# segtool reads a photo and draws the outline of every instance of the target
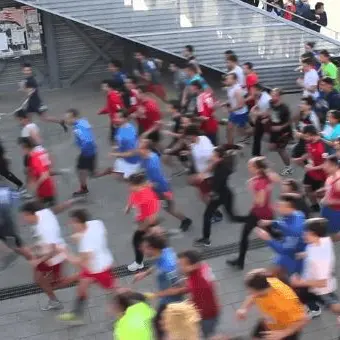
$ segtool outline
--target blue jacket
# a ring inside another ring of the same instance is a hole
[[[81,153],[85,156],[91,156],[95,155],[96,151],[96,145],[93,132],[91,126],[87,120],[83,118],[81,118],[76,121],[73,126],[73,129],[75,137],[75,142],[81,151]]]
[[[306,245],[303,239],[303,235],[305,218],[304,214],[300,211],[294,211],[291,215],[282,217],[274,222],[274,226],[280,230],[283,235],[283,240],[271,240],[267,242],[268,244],[278,255],[287,257],[291,259],[295,260],[296,253],[303,252],[305,249]]]

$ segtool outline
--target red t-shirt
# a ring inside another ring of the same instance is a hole
[[[318,166],[323,164],[325,159],[324,160],[323,154],[326,152],[325,147],[323,142],[319,140],[320,141],[318,141],[314,143],[307,143],[306,146],[307,151],[309,159],[308,161],[312,163],[313,166]],[[327,177],[324,171],[322,170],[312,170],[307,172],[308,176],[309,176],[313,179],[319,181],[325,181]]]
[[[139,222],[143,221],[147,218],[154,216],[159,213],[160,209],[160,203],[158,198],[154,191],[148,185],[139,190],[131,192],[128,200],[128,204],[136,209],[137,211],[136,221]]]
[[[254,177],[249,181],[250,189],[255,196],[258,191],[264,191],[265,193],[265,202],[263,206],[259,206],[255,202],[251,210],[252,214],[253,214],[260,219],[268,219],[266,220],[272,219],[273,215],[273,209],[271,205],[272,184],[269,178],[263,177]]]
[[[134,113],[137,109],[139,101],[138,96],[138,91],[135,89],[131,89],[129,92],[129,102],[130,106],[128,110],[129,113]]]
[[[214,134],[217,132],[218,128],[218,123],[214,116],[214,109],[215,101],[212,94],[208,92],[202,92],[197,98],[197,109],[199,116],[205,117],[209,118],[201,123],[201,129],[204,133],[209,134]]]
[[[137,118],[138,122],[138,123],[141,127],[143,132],[149,130],[155,123],[161,119],[161,112],[159,106],[155,100],[148,98],[148,99],[139,104],[144,108],[144,112],[145,111],[143,116]]]
[[[340,200],[340,192],[338,188],[340,181],[340,176],[338,175],[332,175],[327,178],[325,185],[326,190],[326,194],[325,197],[332,200]],[[335,210],[340,211],[340,204],[334,204],[330,205],[328,204],[329,207]]]
[[[109,116],[111,124],[115,124],[115,120],[118,112],[120,109],[124,108],[124,104],[120,94],[118,91],[113,90],[107,93],[107,102],[105,107],[101,110],[100,110],[98,114],[109,114]]]
[[[218,303],[217,294],[215,284],[215,279],[211,269],[207,263],[203,263],[197,270],[193,271],[187,279],[187,287],[191,295],[191,299],[196,306],[203,320],[213,319],[219,315],[220,307]]]
[[[49,156],[47,152],[44,148],[38,146],[34,149],[32,151],[29,155],[28,160],[28,173],[31,178],[35,181],[39,179],[42,174],[50,171],[51,162]],[[36,193],[39,198],[45,198],[54,197],[56,192],[55,183],[50,175],[37,189],[37,193]]]
[[[251,87],[252,87],[258,83],[259,79],[258,80],[258,75],[255,73],[251,73],[246,76],[246,85],[248,92],[250,91]]]

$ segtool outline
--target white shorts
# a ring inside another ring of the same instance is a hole
[[[122,158],[119,158],[115,160],[113,166],[113,171],[117,173],[122,173],[124,178],[125,179],[129,178],[132,174],[138,173],[140,170],[140,165],[139,163],[133,164],[126,161]]]

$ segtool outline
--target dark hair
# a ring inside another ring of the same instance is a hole
[[[238,58],[236,54],[231,54],[227,55],[227,60],[232,62],[236,63],[238,62]]]
[[[328,77],[324,77],[319,81],[326,83],[326,84],[334,86],[334,80],[332,78]]]
[[[339,122],[340,122],[340,111],[338,110],[331,110],[327,112],[331,114],[332,114],[333,117]]]
[[[186,65],[186,69],[187,69],[195,73],[197,73],[197,66],[193,64],[190,63]]]
[[[154,249],[161,250],[168,247],[167,241],[166,240],[163,236],[152,234],[145,237],[144,237],[143,241],[147,243],[150,247]]]
[[[80,115],[80,114],[79,110],[72,108],[70,109],[69,110],[68,108],[67,113],[69,113],[75,118],[79,117]]]
[[[22,64],[22,68],[32,68],[32,67],[31,63],[27,62],[25,62]]]
[[[41,203],[37,201],[30,201],[25,203],[21,206],[20,211],[23,212],[33,215],[38,211],[42,209]]]
[[[116,82],[112,79],[106,79],[102,81],[102,85],[103,84],[107,85],[110,89],[117,89],[118,87],[117,82]]]
[[[227,72],[227,77],[230,76],[231,76],[233,80],[237,80],[238,79],[237,74],[233,72],[229,72],[228,74]]]
[[[249,62],[246,62],[242,65],[246,66],[251,70],[252,70],[254,66],[253,63]]]
[[[129,111],[123,108],[121,108],[118,112],[118,114],[122,117],[120,118],[127,119],[131,116],[130,115]]]
[[[203,88],[202,83],[200,81],[196,80],[192,82],[191,83],[190,85],[195,87],[199,90],[202,90]]]
[[[197,125],[192,124],[188,126],[185,130],[185,135],[188,136],[200,136],[201,134],[199,129]]]
[[[141,92],[142,93],[147,93],[148,91],[148,87],[145,85],[138,85],[137,90]]]
[[[297,207],[297,196],[295,194],[287,193],[285,194],[281,194],[279,198],[279,200],[287,203],[292,207],[290,208],[296,209]]]
[[[260,91],[261,91],[265,90],[264,86],[260,83],[257,83],[252,86],[252,87]]]
[[[223,53],[227,56],[232,55],[235,55],[234,51],[232,50],[227,50]]]
[[[122,62],[119,60],[115,59],[111,59],[109,63],[116,67],[120,69],[121,67],[122,69]]]
[[[307,58],[302,59],[302,63],[307,65],[312,66],[315,64],[315,59],[314,59],[310,57],[305,57]]]
[[[72,211],[69,214],[70,217],[77,220],[77,221],[81,223],[85,223],[91,220],[91,217],[89,211],[85,209],[76,209]]]
[[[141,50],[137,50],[134,52],[142,55],[145,56],[146,55],[145,51]]]
[[[297,181],[293,179],[286,179],[283,183],[289,186],[290,186],[291,190],[295,193],[299,193],[300,191],[300,187]]]
[[[192,266],[193,265],[199,263],[201,260],[201,255],[198,251],[194,250],[188,250],[181,252],[178,254],[178,258],[186,258]]]
[[[302,97],[301,100],[302,101],[304,102],[309,106],[313,107],[315,103],[315,100],[310,96],[306,96],[308,97]]]
[[[329,54],[328,50],[324,50],[326,49],[320,51],[320,55],[322,55],[327,58],[330,58],[330,52]]]
[[[306,42],[306,46],[307,44],[310,48],[314,49],[314,48],[316,44],[315,42],[309,41],[310,42]]]
[[[324,3],[320,2],[317,2],[315,5],[315,10],[317,10],[323,7],[324,7]]]
[[[327,157],[325,161],[329,162],[330,163],[334,166],[340,167],[339,166],[339,161],[336,155],[331,155]]]
[[[35,144],[30,137],[19,137],[18,142],[19,145],[27,149],[31,150],[36,146]]]
[[[268,282],[266,274],[264,273],[256,272],[258,273],[254,273],[247,276],[245,280],[245,285],[249,288],[258,291],[262,291],[268,289],[270,286],[269,282]]]
[[[129,292],[124,292],[116,294],[113,298],[113,303],[119,305],[120,309],[124,312],[131,306],[138,302],[146,302],[146,299],[144,295],[136,292],[131,292],[127,291]]]
[[[191,53],[194,53],[194,47],[191,45],[186,45],[185,48],[186,49]]]
[[[129,176],[128,181],[130,185],[140,185],[146,182],[146,177],[144,172],[140,172],[140,173],[133,174]]]
[[[27,112],[22,109],[20,109],[15,112],[15,117],[19,119],[27,119],[29,116],[28,112]]]
[[[327,219],[319,217],[317,218],[312,218],[305,221],[305,230],[311,232],[319,237],[326,237],[328,233],[328,223]]]
[[[306,125],[303,129],[303,134],[306,134],[314,136],[318,135],[318,132],[315,126],[310,124],[311,125]]]
[[[181,105],[179,100],[171,100],[167,103],[170,105],[177,111],[180,111],[181,109]]]

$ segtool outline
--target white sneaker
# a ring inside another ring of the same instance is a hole
[[[54,300],[49,300],[46,306],[41,306],[41,310],[44,311],[55,310],[59,310],[63,308],[63,304],[59,301],[58,300],[52,301]]]
[[[287,176],[292,174],[293,172],[293,168],[290,166],[286,166],[280,173],[281,176]]]
[[[28,189],[22,188],[18,191],[19,193],[21,198],[24,199],[31,199],[34,197],[26,190]]]
[[[308,318],[311,319],[312,319],[321,315],[322,311],[321,312],[321,308],[317,309],[319,310],[312,310],[308,309],[307,312]]]
[[[133,263],[127,266],[127,269],[132,272],[134,272],[138,270],[140,270],[144,268],[144,264],[143,263],[139,264],[137,262],[133,262]]]

